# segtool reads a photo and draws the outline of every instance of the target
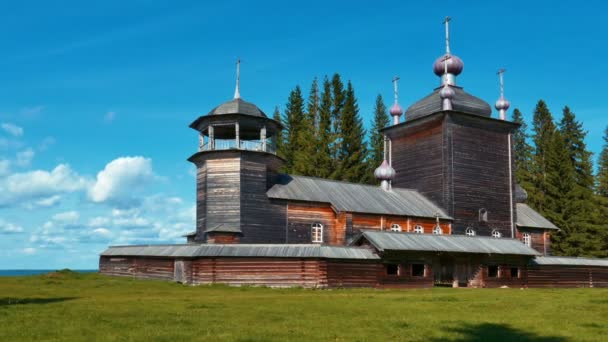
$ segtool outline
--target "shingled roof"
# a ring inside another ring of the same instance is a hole
[[[354,239],[353,244],[364,238],[378,250],[382,252],[389,251],[412,251],[435,252],[470,253],[485,254],[522,255],[534,256],[539,254],[538,252],[515,239],[472,236],[460,235],[444,235],[422,234],[382,231],[363,231],[360,236]]]
[[[377,260],[380,258],[370,250],[365,248],[351,247],[324,246],[316,244],[230,244],[226,245],[222,244],[174,244],[170,245],[146,245],[112,246],[107,248],[100,256],[145,257],[255,257],[288,258],[311,258],[344,259]]]
[[[254,116],[263,117],[267,117],[265,113],[259,108],[255,104],[245,101],[240,98],[236,98],[222,104],[210,111],[207,115],[213,115],[236,114],[240,114]]]
[[[492,111],[490,105],[484,101],[474,96],[467,93],[460,87],[451,86],[455,93],[452,104],[453,111],[477,115],[485,117],[491,117]],[[435,89],[432,93],[413,104],[406,110],[405,116],[406,120],[412,120],[439,112],[443,111],[442,106],[442,100],[439,93],[442,88],[440,87]]]
[[[268,198],[313,202],[329,203],[338,211],[347,212],[434,218],[438,215],[442,219],[453,219],[439,207],[415,190],[398,188],[394,188],[389,191],[384,190],[377,186],[366,185],[309,177],[289,175],[283,175],[278,183],[268,190],[267,194]]]
[[[527,204],[523,203],[516,203],[517,216],[516,225],[523,228],[529,228],[552,229],[559,230],[559,228],[540,214],[532,209]]]

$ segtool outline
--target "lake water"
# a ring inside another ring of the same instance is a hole
[[[28,269],[24,270],[0,270],[0,276],[21,276],[34,275],[47,273],[52,272],[57,270],[53,269],[41,269],[37,270],[31,269]],[[76,272],[87,273],[97,272],[99,271],[95,269],[93,270],[71,270]]]

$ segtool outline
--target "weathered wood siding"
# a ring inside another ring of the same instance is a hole
[[[498,230],[506,237],[511,237],[511,205],[509,195],[509,187],[515,185],[509,181],[509,154],[508,141],[511,124],[472,117],[458,113],[450,113],[440,117],[425,119],[401,130],[390,132],[392,143],[392,162],[397,174],[392,186],[416,189],[443,209],[455,219],[452,229],[452,234],[464,234],[467,227],[473,228],[478,235],[490,236],[493,230]],[[487,221],[480,220],[479,209],[487,210]]]
[[[608,267],[579,266],[563,265],[540,265],[538,266],[532,266],[528,268],[528,287],[543,288],[565,288],[588,287],[608,287]]]
[[[449,153],[446,161],[447,181],[452,191],[453,201],[448,209],[454,220],[453,230],[455,234],[464,234],[467,227],[471,227],[475,229],[478,235],[490,236],[493,230],[499,230],[504,237],[511,237],[511,210],[515,211],[510,201],[509,192],[511,183],[509,177],[509,165],[508,132],[503,130],[496,130],[490,124],[486,125],[457,115],[450,115],[444,129],[444,142],[448,147]],[[484,208],[487,212],[487,221],[481,221],[479,211]]]
[[[149,279],[174,280],[174,260],[169,258],[146,258],[124,257],[106,257],[102,256],[100,259],[100,273],[109,275],[120,276],[130,276],[145,279]]]
[[[320,264],[320,260],[312,259],[247,258],[215,258],[213,259],[197,259],[192,262],[192,282],[196,284],[202,284],[219,283],[237,286],[247,285],[252,286],[291,287],[322,287],[326,285]]]
[[[204,186],[206,203],[205,207],[205,226],[211,228],[222,224],[231,227],[237,227],[241,226],[241,209],[240,190],[241,186],[240,171],[241,158],[220,158],[218,159],[208,159],[205,161],[206,165],[206,177]]]
[[[411,188],[415,189],[439,206],[446,209],[448,201],[445,197],[447,190],[444,180],[444,154],[441,122],[436,121],[414,128],[405,135],[392,138],[392,165],[396,172],[396,176],[392,183],[393,187]]]
[[[424,264],[424,276],[412,276],[412,266],[414,263],[409,262],[399,264],[399,275],[388,275],[386,272],[386,265],[383,265],[379,279],[379,286],[386,288],[429,288],[434,286],[434,279],[432,266],[429,264]]]
[[[381,264],[375,263],[369,263],[346,261],[329,260],[324,261],[325,269],[326,283],[328,287],[376,287],[378,284],[379,276],[383,269]]]
[[[523,242],[523,234],[526,233],[530,234],[531,238],[531,247],[543,255],[551,255],[551,246],[550,237],[549,233],[544,230],[540,229],[522,228],[517,228],[516,233],[516,238]]]
[[[319,223],[323,225],[323,239],[324,243],[333,245],[343,243],[344,239],[344,227],[336,228],[337,217],[335,213],[332,209],[329,204],[304,202],[289,202],[288,207],[288,239],[287,243],[311,243],[312,239],[312,224]]]
[[[241,156],[240,173],[240,187],[241,195],[240,199],[241,211],[241,229],[243,233],[240,243],[285,243],[285,233],[286,207],[285,202],[271,202],[265,193],[273,184],[268,182],[273,179],[272,174],[279,168],[282,161],[273,155],[250,152],[243,152]]]

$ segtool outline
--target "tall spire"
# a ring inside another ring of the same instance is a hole
[[[433,68],[435,74],[441,78],[441,84],[447,83],[454,86],[456,82],[455,78],[463,71],[464,64],[460,58],[451,54],[450,45],[450,40],[449,23],[452,19],[448,16],[444,19],[443,23],[445,27],[445,48],[446,50],[444,55],[436,59]]]
[[[506,111],[510,106],[510,102],[504,98],[504,82],[503,75],[506,70],[504,68],[500,68],[497,73],[499,77],[500,89],[500,96],[498,100],[497,100],[495,104],[495,108],[499,111],[499,118],[502,120],[506,120]]]
[[[393,124],[395,125],[399,124],[400,118],[400,117],[403,113],[403,109],[401,107],[398,103],[398,80],[401,79],[397,76],[395,76],[392,81],[393,82],[394,90],[394,104],[390,109],[390,113],[393,118]]]
[[[449,21],[452,19],[448,16],[447,15],[444,21],[445,29],[445,33],[446,51],[446,56],[449,56],[450,54],[449,35]]]
[[[237,58],[236,67],[236,87],[234,97],[235,99],[239,99],[240,97],[240,58]]]

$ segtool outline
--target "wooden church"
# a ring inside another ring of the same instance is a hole
[[[100,270],[102,274],[171,280],[192,284],[224,283],[234,285],[296,286],[311,287],[420,287],[444,286],[465,287],[589,287],[608,286],[608,260],[551,257],[550,235],[559,228],[525,204],[527,193],[515,183],[512,135],[519,125],[505,120],[509,103],[503,96],[501,71],[501,96],[494,106],[500,114],[495,118],[488,103],[466,92],[455,82],[464,65],[462,60],[450,52],[446,19],[446,53],[435,61],[433,71],[440,79],[440,86],[404,111],[398,103],[396,77],[395,84],[395,103],[390,110],[394,124],[381,130],[385,137],[385,160],[375,171],[380,187],[286,174],[279,172],[284,160],[276,154],[276,135],[283,128],[254,104],[240,98],[238,79],[234,98],[195,120],[190,127],[199,132],[199,149],[188,160],[196,166],[196,231],[186,235],[187,244],[174,245],[112,246],[100,255]]]

